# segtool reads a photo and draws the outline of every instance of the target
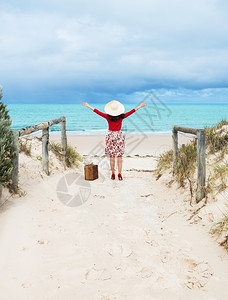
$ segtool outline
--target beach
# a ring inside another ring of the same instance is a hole
[[[158,156],[172,147],[172,135],[130,135],[126,137],[126,150],[123,160],[123,181],[110,180],[109,160],[104,155],[104,135],[94,136],[80,136],[68,135],[68,144],[75,148],[83,158],[85,163],[97,163],[99,170],[99,179],[92,181],[84,181],[84,163],[77,168],[65,170],[50,150],[50,175],[48,176],[42,171],[40,158],[41,152],[41,141],[35,137],[32,138],[32,157],[20,153],[19,181],[20,195],[10,196],[5,190],[1,199],[0,222],[1,233],[0,238],[0,299],[8,300],[51,299],[95,299],[99,300],[126,299],[206,299],[224,300],[227,296],[228,272],[228,253],[216,244],[214,240],[208,233],[211,221],[195,222],[191,218],[191,208],[189,204],[189,191],[178,188],[177,184],[168,185],[166,176],[158,180],[155,172]],[[191,137],[180,136],[179,144],[187,143]],[[51,135],[50,141],[60,142],[60,135]]]
[[[228,300],[228,112],[227,53],[228,1],[50,1],[12,1],[2,0],[0,6],[1,27],[0,34],[1,47],[0,88],[0,300]]]
[[[144,133],[143,135],[137,134],[125,134],[126,138],[126,145],[124,157],[137,155],[144,156],[148,155],[151,156],[157,156],[163,152],[172,149],[172,134],[170,133],[157,135]],[[105,139],[105,134],[97,135],[76,135],[68,134],[68,143],[73,146],[76,147],[78,152],[84,155],[91,155],[89,156],[97,155],[101,156],[104,155]],[[186,143],[194,136],[186,135],[188,136],[180,136],[179,140],[179,144]],[[52,141],[60,141],[59,137],[54,134],[50,136]]]

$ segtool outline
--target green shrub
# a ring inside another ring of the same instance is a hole
[[[11,125],[11,121],[8,112],[7,108],[6,110],[7,105],[0,102],[0,185],[4,186],[4,187],[9,185],[11,177],[13,166],[12,168],[11,155],[11,150],[13,141],[13,137],[12,132],[10,127]],[[1,98],[1,88],[0,90],[0,100]]]

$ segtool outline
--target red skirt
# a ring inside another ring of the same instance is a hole
[[[108,132],[106,136],[106,141],[105,154],[111,156],[121,156],[124,154],[125,146],[125,137],[122,131],[108,131]]]

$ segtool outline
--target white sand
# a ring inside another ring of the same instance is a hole
[[[51,176],[46,176],[41,170],[41,164],[37,158],[41,150],[39,141],[34,141],[35,148],[32,159],[20,154],[20,187],[25,195],[12,197],[1,206],[0,215],[0,299],[8,300],[53,299],[107,299],[222,299],[227,299],[228,273],[228,255],[208,234],[208,227],[189,221],[189,193],[178,190],[175,184],[170,188],[165,185],[165,175],[158,182],[153,172],[144,172],[155,169],[156,157],[164,148],[169,149],[171,145],[171,137],[151,137],[144,141],[124,158],[123,181],[111,181],[107,159],[91,151],[104,137],[69,137],[69,143],[77,146],[78,150],[87,159],[99,164],[99,180],[87,182],[83,178],[83,165],[78,169],[68,169],[64,171],[60,163],[51,154]],[[57,194],[57,190],[64,189],[63,180],[72,181],[65,193]],[[84,201],[83,205],[68,206],[78,204],[80,200]],[[68,205],[63,203],[64,199],[68,201]],[[70,196],[67,200],[62,195]],[[3,194],[2,202],[6,199]]]

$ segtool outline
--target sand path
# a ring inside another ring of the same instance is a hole
[[[179,192],[168,188],[160,182],[155,180],[155,176],[149,172],[126,171],[135,159],[136,169],[139,158],[125,158],[125,177],[123,182],[109,180],[109,172],[105,170],[101,171],[105,178],[101,177],[87,186],[83,186],[78,177],[72,177],[72,171],[45,177],[37,183],[23,185],[27,193],[24,197],[11,199],[1,208],[0,219],[0,292],[0,300],[55,299],[141,299],[226,299],[228,282],[228,261],[225,252],[214,243],[202,228],[189,224],[180,209],[177,199]],[[74,206],[73,198],[66,200],[55,192],[63,178],[72,181],[66,194],[89,194],[87,201],[81,205]],[[142,158],[140,164],[143,170],[146,165],[153,169],[155,164],[152,158]],[[68,201],[73,207],[65,205],[62,201]]]

